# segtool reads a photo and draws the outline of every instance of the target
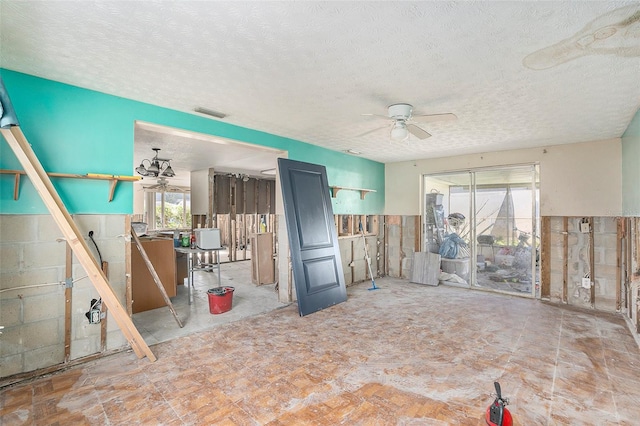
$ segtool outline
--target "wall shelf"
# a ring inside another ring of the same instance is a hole
[[[332,197],[335,198],[340,190],[344,190],[359,191],[360,193],[360,198],[363,200],[368,193],[372,192],[376,192],[378,191],[372,189],[354,188],[349,187],[337,186],[334,185],[330,187],[332,193]]]
[[[89,179],[100,180],[109,180],[110,184],[109,197],[108,201],[111,202],[114,196],[116,186],[119,181],[137,181],[141,179],[140,177],[134,176],[113,175],[107,174],[102,174],[88,173],[83,175],[79,174],[57,173],[48,173],[46,174],[51,177],[62,178]],[[25,175],[27,172],[20,170],[12,170],[0,169],[0,174],[14,174],[14,200],[18,200],[19,196],[19,188],[21,175]]]

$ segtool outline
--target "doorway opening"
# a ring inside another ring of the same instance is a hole
[[[424,247],[426,251],[441,254],[442,283],[535,297],[539,297],[539,252],[540,236],[538,164],[532,164],[478,169],[424,176]]]
[[[279,228],[276,207],[280,202],[276,170],[276,158],[288,156],[286,152],[278,149],[136,120],[134,128],[134,171],[156,149],[161,150],[163,159],[170,161],[174,174],[158,181],[152,176],[143,175],[143,180],[134,184],[134,221],[139,221],[148,226],[140,237],[142,245],[160,247],[156,257],[151,248],[144,247],[156,271],[165,270],[161,281],[184,326],[179,329],[166,308],[164,299],[145,303],[159,292],[144,263],[140,268],[132,267],[132,289],[138,295],[133,299],[134,321],[146,340],[157,342],[188,334],[231,320],[277,308],[287,304],[281,301],[289,283],[279,279],[279,237],[286,237]],[[175,245],[189,239],[197,228],[215,228],[219,230],[221,250],[198,252],[190,265],[187,255],[176,251]],[[207,290],[220,286],[235,287],[232,310],[221,315],[210,315]],[[220,273],[211,273],[210,266],[220,263]],[[190,278],[192,291],[188,292]]]

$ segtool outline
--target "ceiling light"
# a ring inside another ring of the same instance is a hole
[[[395,122],[390,134],[391,139],[398,141],[403,141],[407,139],[409,134],[408,130],[404,121],[399,120]]]
[[[351,149],[348,149],[343,152],[354,155],[361,155],[362,153],[362,152]]]
[[[134,170],[139,174],[143,176],[148,176],[155,177],[159,176],[170,177],[174,177],[175,173],[171,167],[169,159],[164,159],[158,158],[159,148],[152,148],[153,151],[155,151],[155,156],[151,160],[147,159],[143,159],[140,165]],[[147,162],[149,166],[145,167],[145,162]]]
[[[227,115],[223,113],[208,109],[206,108],[198,107],[193,110],[196,112],[214,117],[220,119],[224,119]]]

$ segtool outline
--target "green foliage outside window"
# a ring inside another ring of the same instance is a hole
[[[190,193],[174,192],[157,192],[155,196],[155,229],[162,229],[191,228],[191,223],[190,198]],[[164,196],[164,224],[162,218],[162,199]],[[185,210],[185,203],[186,205],[186,213]]]

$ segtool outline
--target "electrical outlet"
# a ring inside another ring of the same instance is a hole
[[[90,312],[89,318],[89,322],[92,324],[95,324],[100,323],[101,319],[101,313],[99,309],[92,309]]]

